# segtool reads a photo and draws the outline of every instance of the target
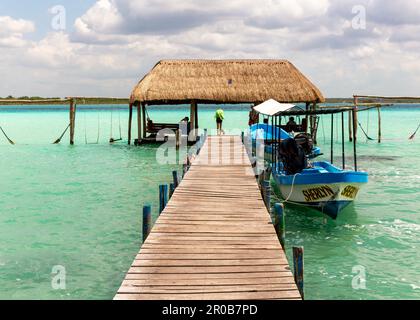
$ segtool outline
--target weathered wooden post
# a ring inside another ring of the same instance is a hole
[[[188,170],[188,165],[189,164],[185,163],[183,165],[183,170],[182,177],[184,178]]]
[[[242,131],[241,134],[241,140],[244,145],[244,131]]]
[[[141,105],[142,104],[138,103],[137,108],[137,144],[140,145],[142,140],[142,116]]]
[[[274,207],[274,224],[277,235],[281,245],[284,250],[285,247],[285,220],[284,209],[284,205],[279,203],[276,203]]]
[[[151,205],[147,205],[143,207],[143,241],[144,243],[150,233],[152,226]]]
[[[172,172],[173,178],[173,182],[175,190],[177,188],[179,184],[178,171],[177,172],[176,170]]]
[[[378,143],[381,143],[381,111],[380,107],[377,108],[378,114]]]
[[[75,102],[74,99],[71,99],[70,102],[69,118],[70,122],[70,145],[74,145],[75,124],[76,110]]]
[[[128,145],[131,145],[131,140],[132,128],[131,130],[132,124],[133,109],[133,105],[131,102],[129,105],[129,112],[128,129]]]
[[[168,200],[168,185],[164,184],[166,185],[160,185],[159,188],[159,214],[161,214],[165,208]]]
[[[357,140],[357,132],[358,126],[357,128],[358,120],[358,99],[355,95],[354,100],[354,107],[352,115],[353,117],[353,141],[356,142]]]
[[[170,183],[169,194],[169,198],[171,198],[175,190],[174,183]]]
[[[304,248],[302,247],[293,247],[293,251],[294,273],[294,279],[303,300],[304,298]]]
[[[146,138],[147,134],[147,129],[146,112],[146,104],[144,101],[142,104],[142,129],[143,139]]]
[[[263,183],[263,198],[266,206],[268,210],[270,210],[271,192],[271,186],[270,181],[264,180]]]
[[[181,133],[179,129],[178,128],[175,132],[176,148],[178,150],[180,146],[181,142]]]
[[[352,122],[352,111],[349,111],[348,114],[348,121],[349,137],[349,141],[352,142],[353,140],[352,125],[353,125]]]

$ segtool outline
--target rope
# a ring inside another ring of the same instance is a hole
[[[409,140],[414,140],[415,137],[417,133],[420,128],[420,124],[419,124],[416,130],[409,138]]]
[[[57,140],[52,143],[54,144],[59,144],[67,131],[70,127],[70,123],[66,128],[62,134]]]
[[[290,197],[291,197],[294,190],[294,188],[295,180],[298,175],[300,175],[300,173],[298,173],[294,175],[292,182],[291,190],[288,196],[282,203],[286,203],[289,202]]]
[[[326,140],[325,129],[324,125],[323,116],[319,117],[321,118],[321,123],[323,132],[324,144],[326,144]]]
[[[1,126],[0,125],[0,130],[1,130],[3,134],[11,145],[15,145],[15,144],[7,135]]]
[[[151,121],[149,120],[151,119],[149,115],[148,110],[145,105],[144,108],[146,113],[147,119],[147,121]]]
[[[358,122],[358,124],[360,128],[368,140],[375,140],[373,139],[367,135],[367,134],[363,128],[360,122]]]

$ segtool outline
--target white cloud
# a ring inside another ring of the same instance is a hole
[[[35,31],[35,26],[33,22],[21,19],[14,19],[8,16],[0,16],[0,47],[21,47],[25,45],[24,34],[29,33]]]
[[[182,58],[286,58],[290,60],[320,87],[326,96],[347,96],[367,90],[375,94],[414,94],[420,72],[419,56],[420,40],[416,35],[420,26],[420,14],[415,10],[420,4],[420,0],[322,0],[318,1],[308,0],[218,0],[208,1],[186,0],[98,0],[92,7],[74,21],[74,27],[71,33],[48,33],[40,41],[26,41],[24,35],[34,30],[34,24],[25,20],[0,19],[0,26],[8,26],[0,30],[0,46],[9,46],[1,52],[0,61],[3,69],[10,65],[5,71],[11,83],[19,83],[23,91],[20,95],[86,95],[127,96],[136,82],[160,59]],[[353,5],[365,5],[367,15],[367,26],[365,30],[352,29]],[[0,96],[10,94],[4,88],[0,87]],[[25,68],[25,77],[18,70]]]

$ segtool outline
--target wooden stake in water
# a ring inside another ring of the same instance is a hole
[[[302,247],[293,247],[293,251],[294,273],[294,279],[297,286],[301,295],[302,299],[304,299],[304,248]]]
[[[271,192],[271,188],[270,181],[265,180],[263,183],[263,198],[266,206],[268,210],[270,210]]]
[[[177,188],[179,184],[178,171],[174,171],[172,172],[173,176],[173,180],[175,190]]]
[[[171,198],[175,190],[174,185],[174,183],[170,183],[169,194],[169,198]]]
[[[274,207],[274,224],[279,241],[283,248],[284,250],[285,246],[285,221],[284,208],[283,204],[276,203]]]
[[[168,200],[168,185],[160,185],[159,188],[159,214],[161,214],[165,208]]]
[[[147,205],[143,207],[143,241],[144,243],[150,233],[152,226],[151,205]]]

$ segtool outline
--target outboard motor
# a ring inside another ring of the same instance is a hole
[[[308,155],[312,154],[314,145],[313,140],[309,135],[305,133],[301,133],[301,134],[296,135],[294,139],[295,139],[298,145],[301,146],[304,151],[306,155]]]
[[[297,143],[295,139],[290,138],[281,142],[279,150],[279,156],[282,161],[284,170],[287,175],[293,175],[301,172],[306,169],[308,164],[307,159],[305,152],[301,146]]]

